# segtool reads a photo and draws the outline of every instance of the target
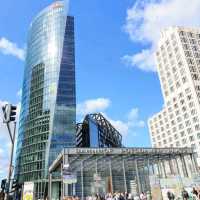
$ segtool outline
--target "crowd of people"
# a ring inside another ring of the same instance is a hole
[[[112,193],[114,194],[109,193],[105,195],[96,194],[95,196],[91,196],[86,198],[86,200],[149,200],[151,199],[150,194],[150,193],[145,194],[147,193],[142,192],[139,196],[131,194],[132,193],[121,193],[115,192],[117,193]]]
[[[134,195],[130,193],[121,193],[118,192],[114,193],[109,193],[104,195],[102,194],[98,194],[91,196],[86,197],[86,199],[84,200],[156,200],[151,198],[150,192],[145,193],[143,192],[139,195]],[[167,195],[168,200],[200,200],[200,190],[193,188],[192,192],[190,193],[184,189],[182,191],[180,195],[178,196],[175,195],[172,191],[168,191],[166,195]],[[66,200],[80,200],[80,198],[78,197],[67,197],[63,199]]]
[[[189,193],[184,189],[182,190],[181,195],[182,196],[176,197],[174,193],[170,191],[167,192],[167,198],[170,200],[174,200],[178,199],[177,200],[181,199],[186,200],[200,200],[200,190],[199,190],[195,188],[194,187],[191,193]]]
[[[139,196],[131,194],[132,193],[121,193],[118,192],[114,193],[109,193],[104,195],[100,194],[98,194],[91,196],[86,197],[86,200],[151,200],[151,198],[150,193],[145,194],[147,193],[142,192]],[[63,200],[79,200],[79,198],[77,197],[67,197]]]

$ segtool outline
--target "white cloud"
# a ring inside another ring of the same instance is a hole
[[[4,151],[3,148],[0,148],[0,155],[1,157]]]
[[[106,113],[102,113],[113,126],[124,136],[127,136],[129,134],[136,135],[135,129],[139,128],[143,128],[145,126],[145,122],[144,121],[139,119],[139,109],[137,108],[132,108],[130,112],[128,113],[127,118],[126,120],[115,120],[109,117],[108,117]]]
[[[135,108],[131,109],[131,110],[128,115],[128,119],[131,120],[129,121],[137,119],[139,114],[139,109],[138,108]]]
[[[113,119],[107,115],[106,111],[109,107],[111,105],[111,101],[107,98],[96,98],[98,99],[93,99],[87,100],[77,105],[77,115],[81,117],[81,119],[87,114],[98,112],[102,113],[104,117],[106,117],[109,122],[124,136],[128,135],[126,134],[131,134],[136,131],[133,129],[139,128],[143,128],[145,125],[144,121],[139,119],[139,110],[138,108],[134,108],[125,116],[126,120],[117,119]]]
[[[0,39],[0,52],[6,55],[11,55],[16,57],[21,60],[24,60],[25,58],[25,50],[21,48],[18,47],[17,44],[14,43],[3,37],[1,38]]]
[[[141,70],[148,71],[155,71],[155,68],[153,52],[154,52],[159,38],[161,30],[170,26],[179,26],[196,27],[200,26],[200,0],[194,0],[191,1],[187,0],[137,0],[132,7],[127,10],[127,14],[126,23],[124,27],[125,31],[129,34],[130,39],[134,42],[139,42],[146,47],[142,51],[137,53],[133,55],[127,55],[123,57],[124,61],[131,66],[140,68]]]
[[[99,98],[95,99],[91,99],[84,101],[84,102],[77,105],[77,113],[80,115],[84,115],[96,112],[101,112],[105,110],[109,107],[111,102],[110,101],[109,99],[105,98]]]
[[[147,71],[147,72],[151,71],[155,72],[156,70],[156,69],[153,58],[153,54],[152,50],[146,49],[145,49],[140,52],[136,54],[130,55],[126,55],[122,57],[122,61],[128,66],[136,67],[140,69],[140,70]]]
[[[108,116],[106,113],[102,113],[102,114],[112,125],[116,129],[124,136],[128,134],[129,130],[129,126],[128,126],[127,122],[125,122],[121,120],[115,120],[109,117]]]

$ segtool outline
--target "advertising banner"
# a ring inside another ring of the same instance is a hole
[[[33,196],[34,192],[34,183],[32,182],[26,182],[24,183],[23,194],[23,200],[33,200],[34,194]]]

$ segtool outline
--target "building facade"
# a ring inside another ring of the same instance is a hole
[[[99,113],[94,113],[96,114],[90,114],[86,115],[86,116],[82,123],[77,124],[76,129],[76,146],[79,147],[91,147],[95,148],[112,147],[122,147],[122,136],[111,124],[103,115]]]
[[[183,188],[192,189],[192,187],[199,183],[198,176],[198,170],[193,150],[190,148],[68,148],[63,150],[61,154],[57,158],[49,168],[49,198],[53,200],[61,198],[61,199],[65,196],[77,196],[82,200],[98,193],[102,195],[119,192],[130,193],[136,198],[141,192],[150,193],[153,199],[167,199],[167,191],[173,191],[177,198],[180,195]],[[66,176],[66,168],[62,166],[67,166],[67,172],[68,176]],[[55,185],[58,185],[57,190],[55,190]],[[159,194],[163,195],[160,198]]]
[[[162,92],[164,99],[164,105],[161,111],[149,119],[148,123],[153,147],[192,147],[198,153],[198,162],[200,165],[200,118],[200,46],[200,29],[177,27],[170,27],[162,32],[158,47],[156,54],[156,63],[161,86]]]
[[[67,15],[67,6],[61,1],[57,1],[46,8],[37,15],[31,24],[28,35],[28,39],[26,61],[22,91],[21,110],[20,117],[16,156],[16,163],[15,176],[20,182],[31,181],[43,181],[47,179],[48,167],[64,147],[75,147],[76,104],[75,87],[75,63],[74,40],[74,18]],[[45,187],[42,183],[35,186],[37,187]]]

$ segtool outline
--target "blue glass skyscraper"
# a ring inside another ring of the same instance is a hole
[[[66,14],[67,8],[63,1],[56,1],[37,15],[31,24],[28,36],[27,52],[22,91],[21,109],[19,127],[18,139],[17,143],[16,162],[15,176],[18,178],[19,182],[45,180],[47,177],[48,167],[64,147],[75,146],[76,99],[75,90],[75,67],[74,32],[74,18]]]

